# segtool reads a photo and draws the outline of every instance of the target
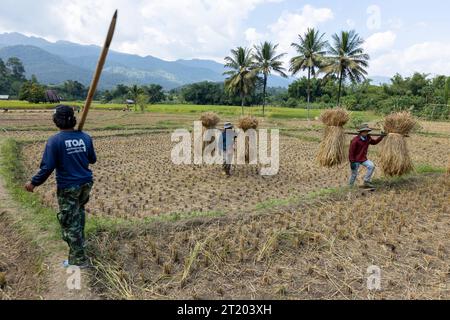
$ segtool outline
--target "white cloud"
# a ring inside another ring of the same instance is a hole
[[[298,41],[298,35],[304,33],[310,27],[316,27],[320,24],[330,20],[334,18],[334,15],[331,9],[327,8],[316,8],[306,4],[301,11],[296,13],[288,12],[284,12],[274,24],[269,25],[270,35],[280,46],[280,50],[284,52],[294,53],[291,47],[291,43]]]
[[[364,47],[366,51],[370,54],[371,54],[392,48],[395,43],[397,36],[394,32],[390,31],[385,31],[387,32],[382,32],[376,33],[367,38],[364,44]]]
[[[258,33],[255,28],[248,28],[245,32],[245,37],[247,42],[249,46],[252,46],[259,43],[263,40],[264,36],[264,34]]]
[[[327,8],[316,8],[310,5],[305,5],[301,10],[292,12],[284,11],[276,21],[268,26],[263,32],[259,32],[254,28],[248,28],[245,33],[246,39],[249,46],[256,44],[264,40],[272,41],[274,43],[279,44],[279,52],[289,53],[285,57],[286,68],[290,58],[295,55],[295,51],[291,46],[292,43],[298,41],[298,36],[306,32],[308,28],[315,27],[334,18],[334,15],[331,9]]]
[[[394,18],[396,19],[389,19],[387,23],[387,24],[389,28],[397,30],[403,28],[404,24],[403,20],[399,18]]]
[[[115,9],[119,9],[119,19],[115,39],[112,45],[114,49],[141,55],[152,55],[168,59],[197,57],[221,59],[230,49],[246,40],[244,24],[250,13],[257,7],[266,3],[276,3],[284,0],[232,0],[216,1],[194,0],[166,0],[162,1],[134,0],[132,2],[125,0],[45,0],[41,1],[23,0],[18,3],[16,0],[2,0],[2,8],[9,8],[0,12],[0,32],[15,31],[44,37],[48,39],[61,39],[86,44],[102,44],[112,15]],[[35,17],[46,17],[44,21]]]
[[[391,76],[397,72],[404,75],[409,75],[415,72],[419,72],[437,74],[450,74],[450,44],[441,42],[425,42],[413,45],[403,50],[395,50],[377,57],[371,61],[370,70],[370,74],[375,75]]]
[[[427,28],[429,25],[427,22],[423,21],[419,22],[416,24],[417,27],[422,28]]]

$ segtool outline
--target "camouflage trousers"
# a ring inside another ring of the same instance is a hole
[[[85,249],[85,220],[86,222],[85,206],[88,202],[93,183],[88,183],[81,186],[58,190],[57,194],[60,211],[57,216],[62,230],[62,237],[69,247],[69,265],[81,265],[87,262],[87,259]]]
[[[231,175],[232,165],[234,154],[234,150],[228,151],[223,151],[223,166],[222,166],[225,173],[229,176]]]

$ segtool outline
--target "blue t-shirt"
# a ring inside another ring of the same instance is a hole
[[[92,172],[89,168],[89,164],[95,164],[97,160],[92,140],[90,136],[80,131],[62,131],[48,140],[38,174],[31,181],[34,186],[39,186],[43,184],[53,172],[56,168],[56,179],[58,189],[65,189],[73,187],[77,187],[93,181],[93,176]]]

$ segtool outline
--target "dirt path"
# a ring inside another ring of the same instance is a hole
[[[83,271],[81,274],[81,290],[68,290],[67,281],[71,276],[62,266],[62,262],[67,256],[66,247],[62,241],[58,242],[56,241],[46,240],[42,243],[38,242],[38,246],[42,249],[44,259],[42,263],[42,275],[45,286],[45,290],[41,294],[41,298],[45,300],[89,300],[100,299],[94,294],[89,286],[90,280],[89,274]],[[0,176],[0,212],[5,212],[12,221],[21,221],[23,216],[22,214],[24,209],[14,202],[5,188],[2,178]],[[26,229],[32,234],[35,239],[41,239],[50,238],[42,234],[42,231],[37,231],[37,228],[27,226]]]

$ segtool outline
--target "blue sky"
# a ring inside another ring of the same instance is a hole
[[[231,48],[239,45],[248,46],[265,39],[280,44],[280,48],[290,57],[294,54],[289,44],[309,27],[315,27],[326,33],[328,38],[334,33],[344,29],[354,29],[367,40],[365,47],[372,58],[369,70],[370,75],[392,76],[396,71],[406,76],[416,71],[434,74],[450,74],[450,20],[448,16],[450,3],[442,0],[412,1],[401,0],[381,1],[334,1],[262,0],[132,0],[44,0],[40,1],[24,0],[2,0],[2,9],[0,13],[0,32],[14,31],[46,38],[51,41],[64,40],[87,44],[101,44],[110,18],[115,8],[119,8],[119,23],[113,48],[119,51],[142,55],[151,55],[168,60],[196,58],[206,58],[221,61]]]

